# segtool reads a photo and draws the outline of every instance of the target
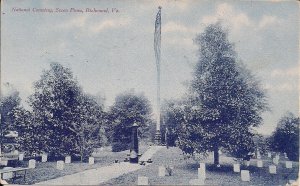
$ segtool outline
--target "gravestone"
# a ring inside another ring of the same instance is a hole
[[[23,161],[24,157],[24,154],[22,153],[18,155],[20,156],[18,157],[19,161]]]
[[[276,153],[275,158],[279,160],[280,158],[279,154],[277,154]]]
[[[275,158],[273,158],[273,163],[277,165],[278,165],[279,161],[279,158],[278,160],[275,156]]]
[[[273,155],[269,152],[266,154],[268,154],[268,158],[271,158],[272,156]]]
[[[269,173],[272,174],[276,174],[276,166],[274,165],[270,165],[269,168]]]
[[[138,184],[136,185],[149,185],[148,181],[148,177],[140,176],[138,176]]]
[[[204,185],[204,180],[202,179],[193,179],[189,181],[189,185]]]
[[[57,161],[57,169],[59,170],[63,170],[64,168],[64,161]]]
[[[8,160],[1,160],[1,165],[7,166],[8,162]]]
[[[42,156],[42,160],[40,161],[44,162],[47,162],[47,154],[43,154]]]
[[[159,166],[159,168],[158,173],[159,177],[164,177],[165,175],[165,170],[166,170],[164,166]]]
[[[257,167],[261,167],[259,168],[263,167],[263,161],[262,160],[258,160],[257,163]]]
[[[284,153],[284,156],[287,160],[288,158],[287,153]]]
[[[94,157],[89,157],[89,163],[90,165],[94,164]]]
[[[202,167],[198,168],[198,179],[201,179],[205,180],[206,178],[206,172],[205,167]]]
[[[65,163],[67,164],[71,163],[71,156],[66,156],[65,159]]]
[[[4,180],[13,178],[13,172],[8,172],[10,173],[3,173],[2,178],[3,180],[4,178]],[[8,170],[14,168],[12,167],[4,167],[3,170]]]
[[[29,161],[29,166],[27,167],[31,168],[35,168],[36,166],[36,160],[32,159],[30,160]]]
[[[241,180],[244,181],[250,181],[250,175],[249,170],[241,170]]]
[[[290,168],[288,169],[292,168],[292,161],[286,161],[286,168]]]
[[[240,172],[240,164],[233,164],[233,168],[234,172]]]

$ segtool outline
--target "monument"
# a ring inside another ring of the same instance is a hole
[[[138,145],[138,137],[137,132],[138,126],[135,122],[132,126],[131,142],[130,153],[130,163],[138,163],[138,154],[139,150]]]

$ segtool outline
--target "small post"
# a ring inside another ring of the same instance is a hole
[[[138,155],[139,151],[138,144],[138,137],[137,132],[138,126],[135,122],[132,126],[131,144],[130,153],[130,163],[138,163]]]

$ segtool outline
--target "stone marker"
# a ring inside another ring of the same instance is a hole
[[[273,163],[277,165],[278,165],[279,161],[279,158],[278,160],[275,156],[275,158],[273,158]]]
[[[269,168],[269,173],[272,174],[276,174],[276,166],[274,165],[270,165]]]
[[[65,163],[67,164],[71,163],[71,156],[66,156],[65,159]]]
[[[94,164],[94,157],[89,157],[89,163],[90,165]]]
[[[272,155],[269,151],[268,154],[268,158],[271,158]]]
[[[57,169],[59,170],[63,170],[64,168],[64,161],[57,161]]]
[[[23,161],[24,157],[24,154],[22,153],[18,155],[20,156],[18,157],[19,161]]]
[[[241,180],[244,181],[250,181],[250,175],[249,170],[241,170]]]
[[[31,168],[35,168],[36,166],[36,160],[32,159],[30,160],[29,161],[29,166],[27,167]]]
[[[149,185],[148,182],[148,177],[140,176],[138,176],[138,184],[136,185]]]
[[[240,172],[240,164],[233,164],[233,168],[234,172]]]
[[[198,179],[204,179],[205,181],[206,177],[206,167],[205,163],[200,163],[200,168],[198,168]]]
[[[286,168],[292,168],[292,161],[286,161]]]
[[[189,181],[189,185],[204,185],[204,180],[202,179],[193,179]]]
[[[3,180],[4,178],[4,180],[13,178],[13,172],[8,172],[10,173],[3,173],[2,178]],[[14,168],[12,167],[4,167],[3,170],[8,170]]]
[[[8,160],[1,160],[1,165],[7,166],[8,162]]]
[[[279,160],[280,158],[279,154],[276,154],[275,158]]]
[[[159,166],[159,174],[158,172],[159,176],[160,177],[164,177],[165,175],[165,170],[166,170],[164,166]]]
[[[258,160],[257,163],[257,167],[261,167],[259,168],[263,167],[263,161],[262,160]]]
[[[43,154],[42,156],[42,160],[40,161],[44,162],[47,162],[47,154]]]

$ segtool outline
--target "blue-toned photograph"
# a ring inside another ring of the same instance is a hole
[[[234,1],[164,0],[160,1],[134,0],[1,0],[0,107],[0,185],[173,185],[244,186],[251,185],[272,186],[276,185],[287,186],[299,185],[299,26],[299,1],[268,0],[264,1]]]

